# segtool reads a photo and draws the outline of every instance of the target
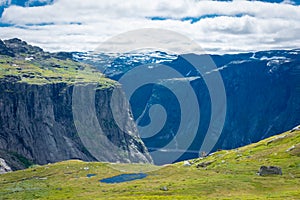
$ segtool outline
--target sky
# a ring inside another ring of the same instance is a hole
[[[206,52],[218,54],[276,49],[291,49],[300,48],[300,2],[295,0],[251,1],[210,1],[188,0],[141,0],[137,1],[131,0],[112,0],[106,1],[100,0],[5,0],[0,0],[0,36],[2,40],[16,37],[26,41],[31,44],[39,46],[48,51],[92,51],[102,42],[118,34],[128,31],[144,28],[161,28],[177,32],[198,43]]]

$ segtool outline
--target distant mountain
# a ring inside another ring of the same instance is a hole
[[[208,71],[204,66],[199,66],[203,69],[200,74],[184,57],[193,56],[196,60],[204,55],[171,55],[159,51],[117,55],[99,54],[91,52],[83,53],[77,52],[73,54],[74,59],[92,64],[109,77],[115,80],[119,80],[130,70],[143,65],[149,65],[149,76],[151,76],[151,65],[154,66],[158,63],[174,69],[187,79],[196,94],[199,104],[200,114],[199,127],[191,145],[186,149],[181,147],[182,141],[176,141],[176,134],[179,128],[181,111],[179,107],[178,100],[171,91],[159,84],[149,84],[139,88],[131,97],[130,101],[134,117],[140,127],[151,125],[149,111],[152,105],[159,104],[165,107],[167,115],[166,123],[159,132],[151,137],[144,137],[143,128],[140,129],[140,133],[155,162],[159,164],[168,162],[166,158],[171,157],[173,151],[184,152],[178,160],[199,157],[198,153],[211,123],[212,108],[210,95],[204,77],[217,73],[221,74],[226,93],[226,110],[225,123],[220,136],[212,151],[219,149],[231,149],[255,142],[283,131],[288,130],[300,123],[300,50],[274,50],[251,53],[220,55],[210,55],[218,69]],[[172,149],[163,150],[167,144],[174,139],[176,144]],[[181,80],[173,78],[173,85],[176,86]],[[190,129],[183,130],[183,134],[189,134]],[[190,113],[196,109],[190,108]]]

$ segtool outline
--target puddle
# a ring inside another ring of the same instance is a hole
[[[90,178],[97,175],[95,174],[87,174],[87,176],[86,174],[87,178]]]
[[[124,182],[131,181],[139,179],[143,179],[143,178],[147,177],[147,174],[143,173],[134,173],[130,174],[123,174],[116,176],[112,176],[114,177],[106,178],[98,181],[105,183],[120,183]]]

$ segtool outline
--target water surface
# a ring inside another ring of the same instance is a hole
[[[124,182],[131,181],[139,179],[143,179],[143,178],[147,177],[147,174],[143,173],[134,173],[130,174],[122,174],[108,178],[103,179],[99,180],[100,182],[107,183],[119,183]]]

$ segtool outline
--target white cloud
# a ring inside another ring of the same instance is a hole
[[[280,4],[246,1],[220,2],[216,1],[176,0],[171,2],[166,0],[155,0],[151,1],[145,0],[134,1],[130,0],[126,1],[116,0],[107,1],[77,0],[57,0],[54,4],[40,7],[25,7],[11,6],[4,11],[1,19],[2,23],[16,24],[16,27],[0,27],[0,38],[7,38],[18,37],[51,51],[64,50],[94,50],[102,41],[122,32],[140,28],[163,28],[181,33],[196,41],[207,51],[213,53],[219,53],[284,48],[300,48],[300,7],[289,4]],[[187,17],[198,17],[213,14],[220,16],[213,18],[204,18],[194,23],[178,20]],[[155,16],[169,18],[169,20],[153,21],[148,18]]]

